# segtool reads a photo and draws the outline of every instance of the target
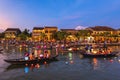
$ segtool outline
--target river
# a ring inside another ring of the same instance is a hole
[[[23,56],[23,53],[29,48],[23,48],[12,46],[14,47],[8,46],[3,48],[6,50],[2,53],[0,53],[0,80],[120,80],[120,57],[106,58],[81,58],[80,54],[78,53],[71,53],[71,52],[63,54],[64,53],[59,53],[58,60],[59,61],[52,62],[48,64],[42,64],[38,66],[40,67],[22,66],[18,65],[16,66],[12,66],[4,61],[4,59],[11,58],[18,58]],[[112,46],[114,47],[110,47],[115,50],[119,50],[120,48],[120,46]],[[54,51],[49,51],[52,53],[54,53]]]

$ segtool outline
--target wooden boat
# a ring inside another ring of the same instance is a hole
[[[34,64],[36,63],[32,64],[25,64],[27,65],[20,64],[22,65],[14,64],[10,64],[7,68],[6,66],[6,71],[13,70],[14,69],[18,69],[27,67],[32,68],[30,67],[35,68],[37,67],[35,67],[37,64],[42,65],[47,65],[53,62],[59,61],[57,59],[55,60],[47,61],[47,63],[38,63]]]
[[[1,47],[0,52],[4,50],[2,49]]]
[[[91,54],[93,53],[89,54],[87,53],[83,53],[81,54],[85,57],[113,57],[118,56],[114,53],[106,54]]]
[[[113,51],[109,51],[109,49],[107,50],[102,50],[94,49],[96,50],[91,50],[90,52],[90,50],[83,52],[85,53],[80,53],[85,57],[113,57],[117,56],[117,54],[118,52]]]
[[[57,57],[58,55],[55,56],[50,58],[47,58],[38,59],[30,60],[25,60],[24,58],[16,59],[4,59],[5,62],[12,64],[31,64],[42,63],[47,62],[56,61],[57,59]]]
[[[84,53],[80,53],[85,57],[113,57],[117,56],[117,53],[119,53],[114,51],[110,48],[104,47],[105,48],[98,47],[100,48],[94,47],[90,46],[92,47],[88,46],[86,46],[85,48],[85,52]]]

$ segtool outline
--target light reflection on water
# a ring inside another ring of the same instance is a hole
[[[22,48],[11,46],[13,47],[7,47],[4,54],[0,54],[0,80],[41,80],[61,80],[96,80],[120,80],[119,73],[120,75],[119,69],[120,71],[120,57],[108,58],[82,58],[79,53],[74,53],[68,52],[70,53],[60,54],[59,52],[59,58],[58,56],[59,61],[55,62],[52,62],[48,64],[41,64],[37,66],[36,65],[24,66],[26,65],[21,66],[19,65],[15,66],[11,66],[11,65],[3,61],[3,59],[8,58],[17,58],[22,57],[24,52],[32,50],[36,50],[34,49],[22,47],[24,48]],[[120,47],[116,46],[118,47],[112,47],[112,49],[117,50],[119,50],[120,48]],[[51,51],[50,49],[50,53],[54,55],[56,50]]]

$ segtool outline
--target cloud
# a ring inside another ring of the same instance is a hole
[[[79,30],[84,29],[88,27],[80,26],[78,26],[74,29]]]

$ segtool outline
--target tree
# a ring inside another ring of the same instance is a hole
[[[110,32],[104,32],[103,36],[106,37],[110,36]]]
[[[80,36],[77,32],[75,35],[79,41]]]
[[[79,37],[80,39],[80,37],[84,39],[85,39],[86,36],[90,36],[91,34],[91,32],[87,30],[79,30],[77,34],[76,33],[76,37]]]
[[[27,35],[26,35],[23,33],[22,33],[17,36],[21,39],[19,40],[26,40],[27,39]]]
[[[40,36],[41,40],[44,40],[46,36],[45,33],[40,33]]]
[[[25,29],[22,33],[28,37],[30,36],[29,29]]]
[[[24,29],[24,31],[20,34],[17,36],[21,39],[19,40],[26,40],[29,36],[30,38],[30,34],[28,29]]]
[[[53,38],[57,40],[64,40],[67,36],[68,34],[65,32],[57,31],[59,32],[55,32],[53,35]]]
[[[0,38],[4,38],[5,37],[5,33],[0,33]]]

